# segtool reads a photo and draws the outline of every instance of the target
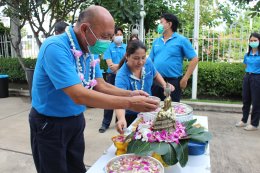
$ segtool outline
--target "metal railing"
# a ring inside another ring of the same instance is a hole
[[[246,30],[242,27],[239,28],[236,26],[232,28],[225,32],[218,32],[211,30],[205,28],[200,31],[199,40],[199,51],[198,56],[200,59],[200,61],[223,62],[242,62],[244,55],[248,49],[248,38],[250,34],[250,30]],[[21,41],[22,47],[22,55],[24,58],[29,57],[36,58],[39,51],[39,49],[35,39],[32,37],[27,37],[27,39]],[[8,57],[12,56],[11,44],[7,36],[0,36],[0,57]],[[145,39],[145,43],[148,49],[148,54],[150,50],[154,39],[160,36],[154,32],[147,32]],[[182,29],[181,28],[178,32],[188,38],[193,43],[193,31]],[[127,39],[130,36],[126,36]]]

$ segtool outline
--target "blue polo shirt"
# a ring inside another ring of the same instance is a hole
[[[164,43],[163,36],[162,36],[156,39],[153,43],[151,51],[149,57],[154,63],[155,67],[158,71],[163,77],[179,77],[183,75],[183,61],[185,56],[188,60],[194,59],[193,58],[197,57],[196,53],[189,40],[185,37],[181,35],[176,32],[174,32],[170,38],[165,42]]]
[[[135,77],[132,73],[127,64],[128,63],[124,63],[117,73],[115,80],[115,86],[122,89],[134,91],[135,89],[136,91],[135,84],[136,82],[137,90],[141,90],[142,84],[142,80]],[[145,64],[144,66],[145,70],[144,87],[144,91],[150,94],[151,96],[151,89],[153,82],[154,78],[156,77],[157,71],[154,66],[150,59],[147,59]],[[126,110],[126,112],[127,114],[136,115],[139,113],[130,110]]]
[[[249,57],[246,53],[244,57],[244,62],[242,63],[246,64],[246,68],[245,71],[250,73],[259,74],[260,74],[260,56],[258,51],[255,55],[253,55],[252,50],[249,55]]]
[[[123,43],[119,46],[118,46],[113,42],[112,42],[109,47],[105,52],[104,54],[104,58],[105,60],[110,59],[111,59],[114,64],[119,64],[120,60],[124,57],[126,50],[126,44]],[[109,67],[107,71],[108,73],[112,73],[112,71]]]
[[[70,43],[69,39],[66,33],[60,35],[47,38],[41,46],[38,57],[34,73],[32,89],[32,106],[40,113],[48,116],[59,117],[66,117],[70,116],[77,115],[86,110],[86,105],[77,105],[62,89],[78,84],[81,84],[76,68],[76,62],[71,50]],[[83,63],[84,59],[82,55],[81,59],[81,63],[86,64],[82,65],[83,69],[86,73],[85,74],[85,79],[88,80],[89,72],[89,67],[90,57],[86,58],[85,63]],[[72,27],[70,26],[70,31],[77,50],[81,50],[75,34]],[[95,69],[95,75],[97,79],[103,77],[98,64]],[[86,67],[84,70],[84,66]]]

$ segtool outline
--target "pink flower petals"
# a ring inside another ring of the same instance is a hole
[[[97,60],[93,60],[91,63],[91,67],[95,67],[97,63],[98,64],[100,61],[100,59],[95,59]]]
[[[178,122],[176,122],[176,127],[175,131],[171,131],[169,132],[165,130],[159,131],[152,131],[152,123],[149,121],[142,121],[138,126],[136,130],[133,138],[136,140],[141,140],[143,141],[152,143],[153,142],[170,142],[168,143],[174,142],[178,144],[179,144],[179,140],[187,135],[185,130],[185,126],[182,124]]]
[[[109,173],[127,173],[132,172],[149,173],[160,173],[160,165],[155,161],[148,157],[142,157],[134,155],[126,155],[110,163],[108,166]]]
[[[83,54],[82,51],[76,50],[75,49],[71,49],[72,52],[76,59],[77,58],[78,58]]]

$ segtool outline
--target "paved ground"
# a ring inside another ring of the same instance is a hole
[[[242,129],[235,128],[234,125],[237,120],[239,120],[241,115],[237,113],[225,113],[205,111],[195,111],[195,114],[199,115],[208,116],[209,120],[209,129],[213,135],[213,139],[210,143],[211,167],[211,173],[260,173],[260,131],[251,132],[247,132]],[[31,154],[29,138],[28,114],[30,107],[30,100],[26,97],[10,97],[8,98],[0,98],[0,173],[36,173]],[[98,133],[98,129],[102,119],[103,111],[99,109],[90,109],[85,113],[86,121],[86,128],[85,132],[86,146],[86,151],[84,160],[87,167],[89,167],[101,156],[112,143],[111,139],[112,136],[117,134],[114,128],[114,123],[112,126],[106,133],[102,134]]]

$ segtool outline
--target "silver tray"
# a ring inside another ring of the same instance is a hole
[[[112,171],[108,169],[111,165],[112,164],[116,161],[123,158],[130,157],[135,157],[138,155],[132,154],[122,154],[124,155],[117,156],[113,158],[109,161],[105,167],[105,173],[109,173],[109,171]],[[139,156],[137,157],[147,158],[152,162],[156,164],[157,164],[157,167],[158,165],[160,172],[158,173],[164,173],[164,168],[162,164],[156,159],[150,156]],[[124,173],[122,172],[120,171],[120,173]],[[116,171],[115,173],[117,173]]]

